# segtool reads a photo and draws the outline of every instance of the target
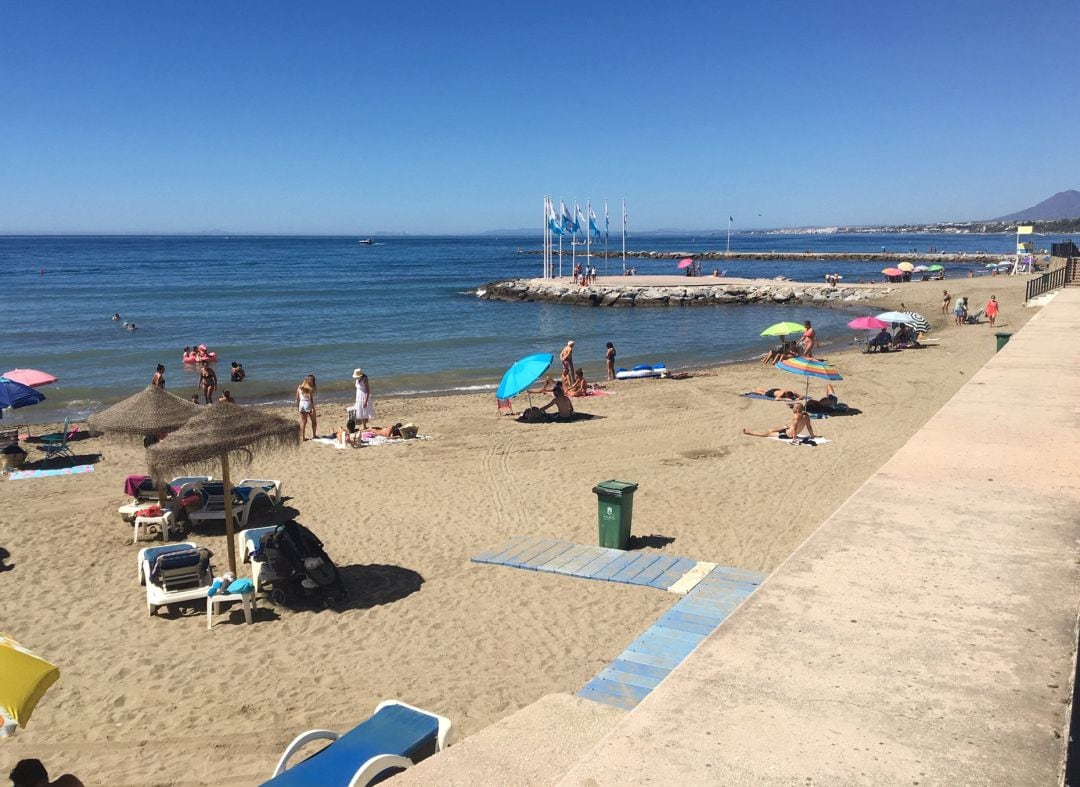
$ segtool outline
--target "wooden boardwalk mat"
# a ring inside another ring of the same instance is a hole
[[[763,573],[724,567],[716,567],[648,629],[640,635],[610,664],[578,692],[578,696],[624,709],[633,708],[742,602],[753,592],[765,577]]]
[[[578,545],[571,542],[531,537],[518,537],[471,558],[474,562],[494,564],[593,579],[645,586],[666,590],[697,564],[695,560],[647,552],[626,551],[610,548]],[[742,576],[745,572],[736,569],[724,569]]]

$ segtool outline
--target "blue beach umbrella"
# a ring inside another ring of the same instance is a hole
[[[497,399],[506,400],[524,391],[545,373],[553,361],[553,355],[549,353],[540,353],[524,357],[515,362],[504,375],[496,392]]]
[[[0,411],[9,408],[13,409],[33,405],[45,400],[45,396],[35,389],[21,383],[16,382],[5,377],[0,377]]]

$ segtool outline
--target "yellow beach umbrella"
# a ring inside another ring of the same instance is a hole
[[[906,272],[910,272],[914,271],[915,266],[909,262],[900,262],[897,267],[901,270]]]
[[[804,325],[794,322],[781,322],[773,325],[765,329],[760,335],[763,336],[783,336],[795,333],[801,333],[804,329]]]
[[[0,718],[0,737],[13,734],[17,726],[26,727],[35,707],[48,688],[59,678],[59,668],[33,654],[6,635],[0,633]]]

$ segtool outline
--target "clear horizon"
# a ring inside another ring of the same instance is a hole
[[[0,203],[0,235],[473,235],[541,225],[543,196],[592,204],[602,227],[607,198],[613,234],[620,225],[621,199],[627,199],[632,234],[688,225],[724,229],[730,214],[736,230],[979,221],[1017,211],[1080,183],[1080,168],[1068,130],[1080,121],[1080,86],[1046,36],[1080,24],[1080,5],[1055,0],[1028,9],[1001,2],[887,6],[840,2],[822,8],[791,2],[731,9],[701,2],[670,10],[643,3],[598,4],[576,15],[481,3],[441,7],[412,2],[369,8],[331,1],[311,10],[272,0],[253,7],[169,3],[148,5],[119,0],[87,7],[53,2],[7,5],[0,58],[5,114],[0,146],[7,154]]]

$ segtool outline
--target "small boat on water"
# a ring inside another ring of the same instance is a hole
[[[360,244],[367,245],[373,245],[375,241],[371,238],[367,238],[365,239],[358,240],[359,245]]]

